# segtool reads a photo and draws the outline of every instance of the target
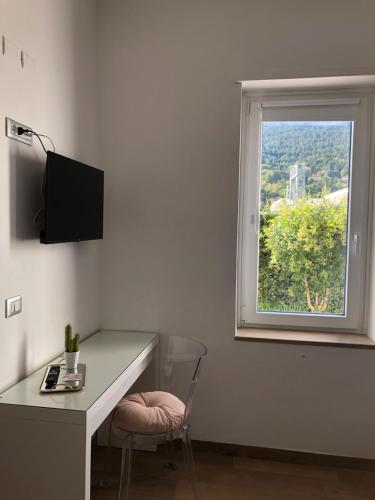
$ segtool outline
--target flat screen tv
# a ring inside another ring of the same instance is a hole
[[[104,187],[104,172],[100,170],[48,150],[47,160],[43,183],[43,196],[42,227],[40,234],[40,242],[47,244],[99,239],[103,239],[103,209]]]

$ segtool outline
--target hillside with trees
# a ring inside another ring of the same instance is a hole
[[[304,161],[306,165],[306,195],[315,198],[347,187],[350,161],[351,122],[263,122],[262,131],[262,181],[261,185],[262,205],[263,206],[275,200],[286,196],[286,188],[289,178],[289,167],[299,161]]]

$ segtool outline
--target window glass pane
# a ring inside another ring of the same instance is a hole
[[[262,121],[261,142],[260,224],[258,246],[258,275],[257,312],[273,312],[346,316],[346,304],[347,243],[352,134],[353,123],[349,121]]]

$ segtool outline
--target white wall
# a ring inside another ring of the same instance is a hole
[[[96,329],[99,325],[98,308],[98,273],[99,243],[62,244],[46,246],[39,243],[38,232],[33,224],[33,216],[40,204],[40,183],[46,156],[36,141],[33,148],[5,138],[2,130],[0,141],[0,304],[7,298],[21,293],[23,300],[23,314],[7,319],[0,313],[0,390],[61,352],[64,347],[64,325],[69,322],[84,335]],[[91,0],[66,0],[62,1],[40,0],[0,0],[0,33],[26,51],[33,59],[23,70],[19,63],[19,49],[15,48],[4,56],[0,53],[0,119],[2,125],[5,116],[9,116],[53,137],[57,151],[85,162],[96,164],[95,63],[95,8]]]
[[[58,152],[107,169],[105,242],[40,246],[31,218],[39,203],[39,188],[45,156],[37,144],[33,149],[0,136],[0,301],[19,293],[24,299],[24,313],[6,320],[0,317],[0,390],[63,350],[63,328],[68,320],[85,335],[102,325],[107,327],[149,329],[197,337],[208,345],[209,354],[196,401],[194,423],[195,438],[375,458],[375,442],[371,438],[375,413],[374,387],[375,367],[373,351],[234,342],[235,255],[240,98],[235,80],[244,79],[374,73],[375,32],[373,26],[375,3],[371,0],[302,1],[298,0],[158,0],[97,0],[97,21],[100,27],[98,104],[96,97],[96,21],[94,0],[0,0],[0,32],[32,56],[33,62],[21,70],[16,53],[0,56],[0,115],[12,117],[54,137]],[[99,251],[103,245],[102,260],[100,318],[98,288]],[[96,115],[99,119],[100,159],[96,153]]]
[[[209,355],[196,400],[193,435],[199,439],[375,458],[375,441],[372,436],[375,413],[375,352],[363,350],[238,342],[233,340],[235,311],[235,260],[240,92],[234,80],[245,79],[339,75],[375,73],[375,3],[371,0],[302,0],[121,0],[97,1],[100,24],[100,53],[99,103],[101,162],[107,168],[106,213],[102,268],[102,323],[107,327],[148,329],[196,337],[208,345]]]

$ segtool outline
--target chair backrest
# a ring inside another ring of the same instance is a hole
[[[181,399],[185,404],[185,408],[184,425],[189,425],[190,422],[193,398],[203,360],[207,354],[207,350],[206,346],[199,342],[190,338],[173,336],[162,337],[160,345],[159,384],[160,389],[173,394]]]

